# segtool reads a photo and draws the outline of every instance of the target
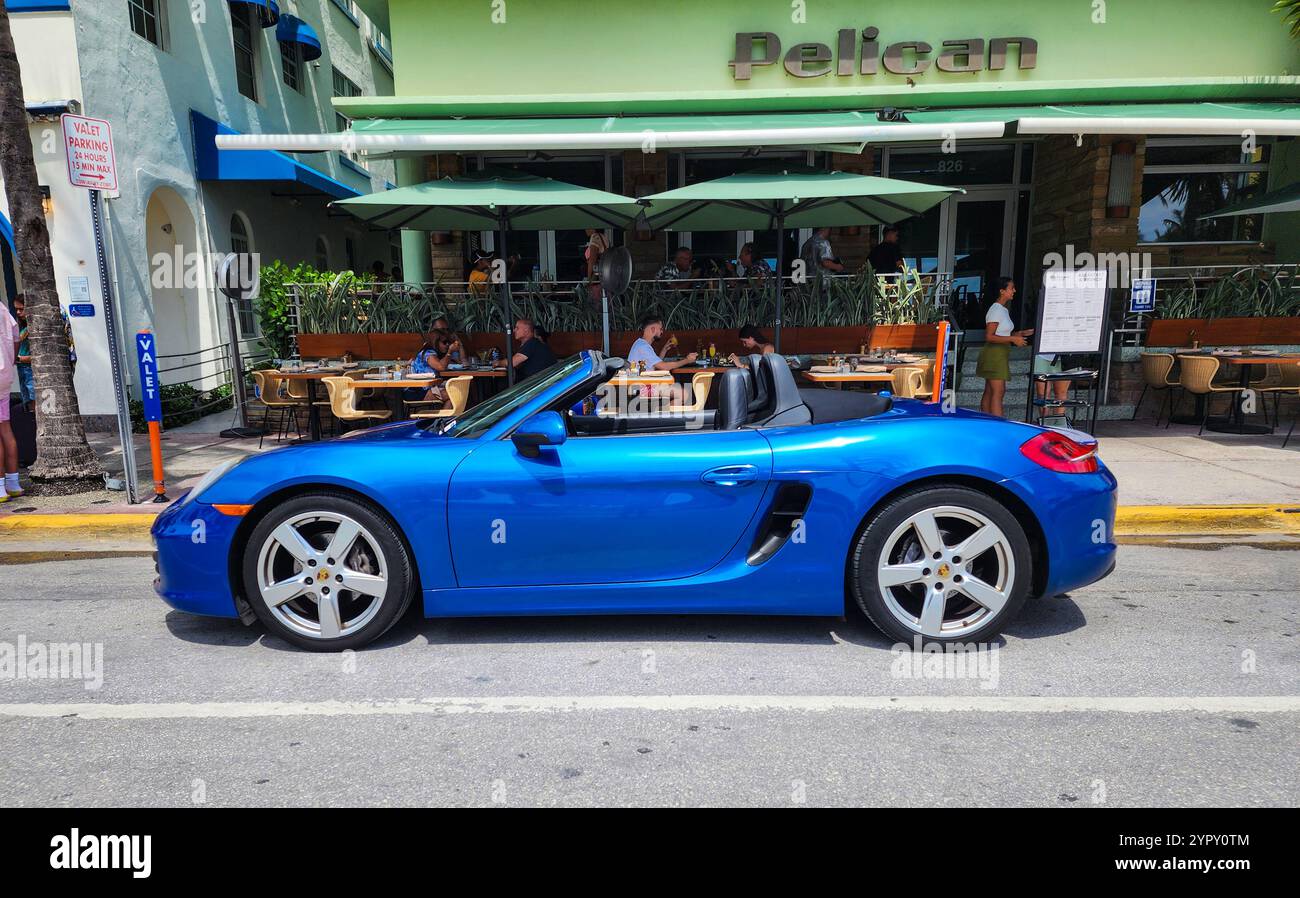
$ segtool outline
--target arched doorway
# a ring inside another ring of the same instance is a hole
[[[174,189],[159,186],[150,196],[146,209],[145,223],[151,305],[150,316],[160,354],[167,356],[186,354],[187,358],[167,358],[160,363],[161,379],[165,384],[189,381],[209,373],[197,367],[180,367],[202,359],[196,354],[205,347],[206,316],[203,310],[200,288],[202,275],[200,247],[194,218],[185,202]]]

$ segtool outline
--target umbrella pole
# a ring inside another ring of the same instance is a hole
[[[610,334],[609,311],[609,300],[608,296],[602,284],[602,320],[603,342],[603,354],[608,358],[610,354]]]
[[[777,250],[776,290],[776,316],[774,338],[775,351],[780,354],[781,350],[782,316],[783,312],[783,278],[784,256],[784,215],[778,214],[776,218],[778,243]]]
[[[498,216],[498,240],[504,271],[502,287],[502,296],[503,314],[505,321],[506,368],[508,385],[513,385],[515,381],[515,374],[513,362],[514,349],[513,344],[513,324],[511,310],[507,244],[506,239],[508,224],[506,215],[503,210]]]

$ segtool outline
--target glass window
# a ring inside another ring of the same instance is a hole
[[[135,33],[161,49],[165,49],[164,26],[162,4],[159,0],[128,0],[128,6],[132,29]]]
[[[362,95],[362,90],[358,85],[336,68],[332,68],[332,96],[337,97],[356,97]],[[336,130],[340,132],[347,131],[351,123],[351,119],[342,113],[336,112],[335,117]],[[359,152],[344,153],[346,158],[357,164],[362,164]]]
[[[976,146],[959,146],[957,152],[951,153],[928,151],[889,151],[889,177],[945,186],[966,186],[980,184],[1011,184],[1014,176],[1014,147],[1010,145]]]
[[[284,83],[292,89],[299,92],[303,92],[302,62],[301,45],[295,42],[279,41],[281,57],[283,78]]]
[[[329,250],[328,243],[323,236],[317,236],[315,243],[315,266],[318,271],[329,271]]]
[[[345,253],[348,270],[355,272],[357,269],[357,262],[355,241],[351,237],[345,238]]]
[[[254,9],[251,5],[236,3],[229,6],[232,25],[234,58],[238,90],[243,95],[254,101],[258,101],[256,71],[256,40],[259,33],[258,27],[253,21]]]
[[[1142,190],[1143,198],[1139,219],[1139,242],[1208,242],[1259,241],[1262,227],[1262,214],[1201,220],[1201,216],[1264,193],[1266,174],[1253,172],[1154,173],[1144,173]]]
[[[1262,237],[1263,215],[1252,215],[1203,220],[1204,216],[1265,192],[1270,148],[1267,144],[1247,147],[1235,139],[1203,139],[1155,138],[1147,142],[1142,185],[1142,203],[1139,219],[1139,240],[1144,243],[1233,242],[1256,242]]]
[[[249,338],[257,336],[258,330],[257,319],[251,299],[235,300],[236,323],[240,338]],[[231,252],[238,254],[251,254],[251,238],[247,223],[241,214],[236,213],[232,218],[230,224],[230,240]],[[249,270],[243,265],[241,261],[241,270]],[[256,264],[255,258],[250,264]]]

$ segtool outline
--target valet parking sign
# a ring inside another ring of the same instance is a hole
[[[73,186],[114,193],[118,190],[117,170],[110,123],[106,121],[73,114],[62,114],[61,119],[70,181]]]

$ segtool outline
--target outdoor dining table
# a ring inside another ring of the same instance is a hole
[[[853,383],[874,384],[893,384],[893,375],[888,372],[824,372],[802,371],[802,376],[809,381],[820,384],[835,384],[838,389],[843,389],[844,385]]]
[[[1233,353],[1182,352],[1178,355],[1202,356],[1206,355],[1239,366],[1239,386],[1243,392],[1251,389],[1250,381],[1252,366],[1274,364],[1300,364],[1300,354],[1281,354],[1253,353],[1249,354]],[[1269,425],[1246,423],[1243,405],[1246,393],[1242,392],[1233,403],[1231,412],[1224,418],[1207,420],[1206,429],[1222,433],[1259,435],[1271,433],[1273,429]],[[1198,397],[1198,412],[1204,412],[1199,402],[1205,397]]]

